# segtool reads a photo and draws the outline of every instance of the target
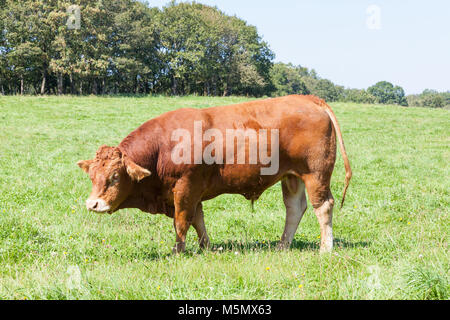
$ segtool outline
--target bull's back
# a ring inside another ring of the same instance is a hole
[[[226,127],[230,128],[242,126],[251,128],[258,123],[261,127],[268,128],[278,128],[282,129],[282,125],[286,119],[295,119],[299,121],[313,121],[328,118],[323,109],[316,103],[319,101],[310,96],[292,95],[283,97],[252,101],[228,106],[221,106],[200,110],[202,114],[206,117],[214,120],[214,125],[218,127]]]
[[[299,160],[306,157],[309,152],[313,149],[322,148],[335,138],[332,122],[330,118],[324,109],[320,104],[323,101],[313,96],[292,95],[284,97],[253,101],[236,105],[221,107],[216,107],[202,110],[208,127],[218,129],[225,135],[227,129],[241,129],[246,130],[251,129],[256,131],[265,130],[269,131],[275,129],[279,130],[279,142],[280,152],[284,155]]]

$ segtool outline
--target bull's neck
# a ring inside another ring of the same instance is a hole
[[[159,146],[157,134],[157,130],[153,121],[149,121],[128,135],[119,145],[119,149],[137,164],[147,169],[152,171],[156,170],[158,156],[159,150]]]

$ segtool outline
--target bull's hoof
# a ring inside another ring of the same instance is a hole
[[[203,250],[210,250],[211,246],[209,241],[201,241],[199,244],[200,248]]]
[[[323,245],[320,248],[320,254],[324,254],[331,253],[333,250],[333,246]]]
[[[176,243],[176,244],[173,249],[173,254],[180,254],[185,252],[185,243]]]

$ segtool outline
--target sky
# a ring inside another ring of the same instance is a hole
[[[322,78],[327,78],[337,84],[352,88],[366,88],[380,81],[388,81],[403,87],[407,94],[421,93],[425,89],[444,91],[450,90],[450,1],[442,0],[391,0],[387,1],[379,0],[315,0],[199,0],[198,2],[214,6],[228,14],[238,16],[257,28],[261,36],[270,46],[276,55],[276,61],[296,64],[315,69]],[[164,0],[147,0],[150,6],[162,7],[170,1]]]

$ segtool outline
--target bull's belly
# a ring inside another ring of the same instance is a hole
[[[256,200],[269,188],[281,180],[288,174],[287,171],[283,171],[275,175],[267,176],[261,175],[259,170],[250,170],[236,170],[228,171],[224,170],[224,174],[212,180],[213,181],[211,186],[204,194],[203,201],[212,199],[223,194],[239,194],[250,200]]]

